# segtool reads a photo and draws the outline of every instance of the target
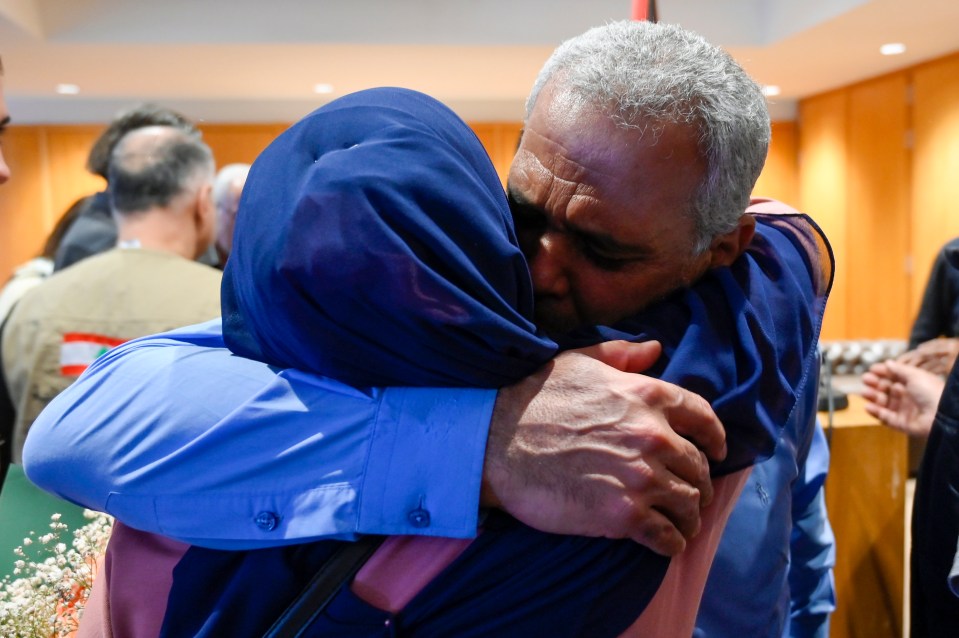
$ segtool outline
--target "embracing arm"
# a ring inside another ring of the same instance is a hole
[[[87,507],[107,511],[131,526],[211,548],[252,548],[369,533],[468,537],[476,533],[484,459],[500,468],[486,484],[486,497],[529,523],[568,533],[641,538],[662,553],[678,551],[698,526],[700,499],[709,497],[705,461],[693,445],[667,428],[666,416],[713,454],[722,455],[723,430],[704,402],[674,386],[619,371],[595,359],[571,352],[498,396],[494,390],[400,388],[358,390],[325,378],[276,369],[232,355],[222,347],[219,325],[213,322],[162,336],[135,340],[103,356],[72,386],[51,403],[31,429],[24,455],[27,475],[41,487]],[[548,478],[534,484],[515,467],[564,447],[569,451],[551,474],[574,482],[583,469],[599,478],[569,501],[567,489]],[[585,383],[583,374],[604,382],[591,390],[590,401],[604,405],[603,413],[585,415],[581,399],[569,391]],[[622,445],[635,442],[670,460],[661,467],[644,464],[639,451],[624,459]],[[564,508],[549,521],[538,520],[544,488],[555,491],[551,507]],[[486,444],[494,402],[498,410],[492,428],[504,444],[487,454]],[[616,511],[608,526],[596,526],[597,513]],[[525,441],[525,450],[517,454],[513,441]],[[494,461],[501,452],[510,457],[498,466]],[[636,522],[645,514],[655,515],[653,522]],[[616,441],[616,422],[626,434]],[[568,421],[566,429],[545,426]]]
[[[475,534],[486,428],[461,428],[464,415],[487,422],[496,396],[493,390],[461,390],[443,402],[424,389],[358,390],[326,379],[284,371],[236,357],[216,346],[220,327],[207,325],[178,332],[176,338],[154,337],[133,341],[105,355],[45,410],[31,429],[24,454],[26,473],[40,486],[80,505],[108,512],[134,527],[209,547],[232,548],[288,544],[323,537],[349,538],[360,532],[391,534],[427,533],[463,537]]]

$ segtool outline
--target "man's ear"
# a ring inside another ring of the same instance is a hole
[[[709,248],[710,256],[710,268],[715,268],[731,265],[746,249],[750,243],[755,232],[755,218],[749,214],[743,214],[739,219],[737,227],[732,231],[714,238]]]
[[[195,221],[198,228],[209,229],[215,222],[215,214],[212,193],[212,185],[208,184],[203,184],[197,191],[194,209]]]

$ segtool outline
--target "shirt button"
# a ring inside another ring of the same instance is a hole
[[[279,522],[279,518],[274,512],[264,511],[258,514],[254,520],[257,527],[264,531],[271,531],[275,529]]]
[[[408,512],[408,520],[414,527],[423,528],[430,526],[430,515],[428,511],[422,508],[418,508]]]

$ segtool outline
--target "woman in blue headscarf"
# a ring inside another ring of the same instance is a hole
[[[222,290],[224,342],[234,354],[277,368],[329,376],[359,387],[394,385],[500,387],[525,377],[557,354],[558,344],[538,332],[532,321],[532,286],[500,182],[479,140],[454,113],[428,96],[402,89],[375,89],[346,96],[316,111],[281,135],[255,162],[246,183]],[[380,610],[345,585],[306,635],[529,636],[617,636],[637,618],[662,580],[669,560],[631,541],[562,536],[538,532],[499,512],[490,512],[479,535],[400,610]],[[665,353],[656,370],[664,379],[693,386],[737,424],[723,473],[744,467],[770,448],[806,382],[823,299],[798,234],[782,229],[758,236],[750,259],[704,277],[702,282],[622,325],[578,334],[577,345],[617,337],[662,339]],[[162,636],[262,635],[341,542],[322,541],[280,548],[233,552],[193,547],[171,555],[177,563],[169,589],[151,592],[161,605]],[[114,565],[152,543],[150,536],[120,526],[107,557]],[[779,252],[794,255],[799,269],[783,268]],[[767,330],[771,325],[795,339],[783,339]],[[283,418],[282,406],[273,406],[272,418]],[[795,309],[808,303],[808,317]]]

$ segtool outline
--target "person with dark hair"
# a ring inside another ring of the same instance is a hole
[[[210,247],[214,224],[211,194],[214,165],[211,151],[197,136],[169,126],[140,127],[120,139],[112,153],[109,171],[109,195],[117,222],[119,246],[53,276],[25,294],[13,309],[2,333],[2,361],[4,376],[14,408],[12,459],[18,464],[24,440],[31,423],[50,400],[76,379],[99,354],[129,339],[218,316],[220,272],[192,261]]]
[[[953,238],[942,246],[935,259],[927,280],[920,308],[911,328],[908,344],[909,350],[899,357],[900,362],[933,372],[942,376],[947,375],[953,367],[959,353],[959,272],[949,263],[959,252],[959,238]]]
[[[75,201],[60,218],[48,236],[40,255],[17,267],[11,277],[0,292],[0,340],[1,342],[6,319],[13,307],[23,295],[46,280],[53,272],[53,256],[63,236],[77,218],[80,213],[89,203],[93,196],[86,196]],[[11,458],[12,433],[15,411],[8,392],[2,365],[0,365],[0,482],[4,477]],[[2,362],[2,348],[0,348],[0,362]]]
[[[53,261],[55,253],[64,235],[82,212],[95,196],[82,197],[74,202],[64,213],[57,222],[45,241],[40,255],[17,267],[10,279],[0,292],[0,326],[14,305],[26,291],[45,280],[54,270]]]
[[[910,581],[910,637],[915,638],[952,638],[959,626],[959,495],[959,364],[954,364],[946,378],[924,369],[894,359],[873,365],[863,377],[866,411],[890,427],[913,437],[928,438],[917,476],[911,523]],[[959,271],[959,253],[950,250],[945,259],[945,267]]]
[[[54,257],[54,269],[59,271],[83,259],[115,247],[117,239],[117,228],[111,212],[108,189],[93,195],[93,199],[64,237]],[[128,132],[147,126],[166,126],[175,128],[195,138],[200,139],[200,132],[186,117],[172,110],[153,104],[145,103],[120,113],[96,140],[88,156],[86,166],[89,171],[104,178],[109,186],[109,175],[108,168],[112,152],[116,145]]]

